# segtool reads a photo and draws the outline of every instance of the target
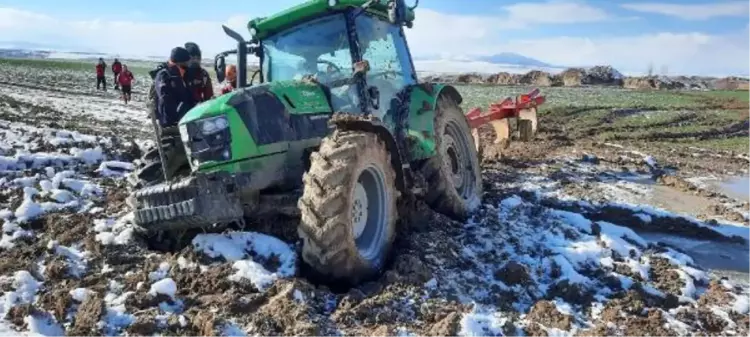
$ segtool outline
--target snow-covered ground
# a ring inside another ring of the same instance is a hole
[[[575,335],[747,334],[750,302],[746,271],[730,279],[721,279],[716,264],[704,264],[728,251],[731,259],[747,258],[748,226],[719,217],[708,219],[655,204],[656,185],[645,183],[658,163],[645,153],[628,153],[641,162],[641,171],[618,172],[614,167],[571,155],[552,158],[553,165],[538,165],[523,171],[488,165],[484,169],[486,195],[482,206],[468,222],[454,222],[420,205],[420,220],[408,225],[397,243],[392,263],[379,278],[347,290],[309,282],[301,265],[296,238],[260,233],[264,228],[294,225],[294,220],[271,219],[248,224],[249,230],[199,234],[190,238],[181,250],[165,251],[150,247],[132,223],[133,216],[124,200],[130,188],[124,180],[149,132],[141,95],[128,107],[117,101],[116,93],[97,93],[86,76],[67,70],[50,70],[43,79],[22,70],[1,68],[0,88],[0,217],[3,229],[0,244],[0,334],[49,335],[76,334],[285,335]],[[733,248],[711,254],[673,240],[677,235]],[[35,89],[11,84],[20,75]],[[653,237],[646,232],[659,232],[669,236]]]

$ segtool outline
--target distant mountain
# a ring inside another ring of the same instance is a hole
[[[513,52],[505,52],[486,56],[456,55],[434,54],[413,56],[414,61],[427,61],[434,62],[438,61],[445,62],[463,62],[467,63],[472,62],[487,63],[499,66],[515,68],[561,68],[563,67],[551,65],[545,62]]]
[[[509,52],[501,53],[489,56],[483,56],[475,58],[478,61],[482,61],[495,64],[501,64],[516,65],[530,67],[554,67],[554,66],[544,62],[528,57],[515,53]]]

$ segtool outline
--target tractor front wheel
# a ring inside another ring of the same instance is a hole
[[[297,232],[303,240],[302,259],[319,274],[333,280],[355,284],[380,272],[386,261],[394,239],[397,216],[396,204],[399,194],[395,187],[395,173],[390,162],[390,154],[385,145],[375,134],[363,132],[336,131],[322,141],[319,151],[311,153],[311,166],[303,177],[304,187],[303,194],[298,203],[302,218]]]
[[[436,154],[422,165],[422,173],[427,181],[428,187],[426,202],[437,211],[456,219],[464,219],[480,204],[482,193],[482,182],[477,147],[474,143],[471,130],[464,114],[456,102],[446,96],[441,96],[436,109],[435,126]]]

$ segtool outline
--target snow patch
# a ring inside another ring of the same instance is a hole
[[[258,290],[264,290],[275,280],[282,277],[289,277],[294,275],[296,271],[296,255],[290,246],[279,239],[263,234],[251,232],[235,232],[226,234],[202,234],[195,237],[192,242],[194,249],[212,258],[222,258],[228,261],[234,261],[233,267],[237,272],[229,278],[235,282],[247,278]],[[267,260],[275,256],[281,264],[276,271],[269,271],[260,263],[255,261],[261,259]]]

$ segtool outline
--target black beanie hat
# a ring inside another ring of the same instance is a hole
[[[184,48],[182,47],[176,47],[171,50],[170,60],[175,63],[179,63],[188,62],[190,61],[190,56],[189,52]]]
[[[199,47],[196,43],[191,42],[187,42],[184,46],[187,51],[188,51],[190,56],[201,57],[201,51]]]

